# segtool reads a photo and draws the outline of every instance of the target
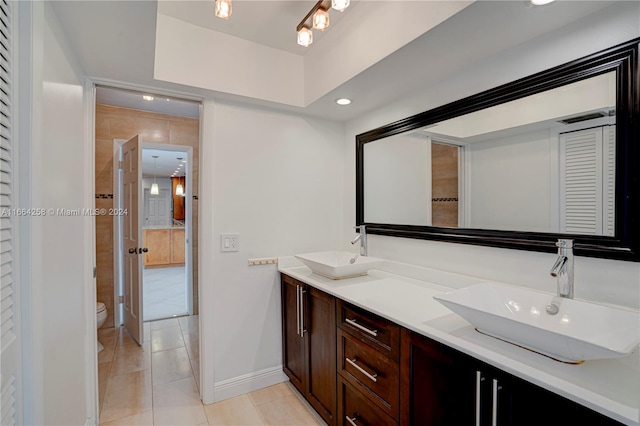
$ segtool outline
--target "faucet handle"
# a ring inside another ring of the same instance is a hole
[[[572,239],[560,239],[554,244],[557,246],[555,247],[572,249],[574,244],[574,240]]]

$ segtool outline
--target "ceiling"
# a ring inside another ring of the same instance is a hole
[[[477,1],[306,107],[294,107],[154,79],[155,26],[158,9],[199,26],[205,26],[241,38],[298,54],[303,54],[295,43],[295,27],[314,2],[304,1],[245,1],[235,0],[233,16],[227,21],[212,17],[212,1],[161,1],[160,5],[154,1],[56,1],[51,4],[85,74],[99,82],[178,97],[230,99],[338,121],[347,121],[422,90],[426,90],[459,70],[567,25],[614,3],[610,1],[559,1],[543,7],[532,7],[525,0],[503,1]],[[367,1],[363,0],[346,10],[343,14],[367,14]],[[335,105],[335,99],[348,96],[354,102],[346,107]],[[331,16],[332,24],[339,25],[338,12],[332,11]],[[392,3],[400,8],[411,2],[398,0]],[[251,65],[251,58],[244,58],[240,53],[237,59]]]
[[[157,178],[166,178],[170,177],[177,170],[181,171],[176,176],[184,176],[186,167],[187,153],[185,152],[143,148],[142,153],[142,173],[143,177],[154,177],[154,170]],[[154,168],[154,160],[153,156],[158,156],[156,163]],[[181,168],[177,166],[182,163],[183,164]],[[177,158],[182,158],[182,160],[178,160]]]
[[[199,118],[200,110],[200,103],[173,97],[154,95],[153,91],[149,92],[141,92],[107,87],[99,85],[96,89],[96,101],[98,104],[114,106],[138,110],[149,111],[164,114],[194,118]],[[145,100],[142,96],[150,96],[154,99],[150,100]]]

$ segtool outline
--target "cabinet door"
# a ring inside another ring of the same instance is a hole
[[[171,229],[171,264],[185,264],[185,229]]]
[[[307,345],[305,350],[308,373],[306,387],[306,397],[310,403],[329,425],[334,425],[336,421],[336,324],[335,298],[312,287],[306,285],[303,297],[304,314],[303,331]]]
[[[148,252],[144,255],[145,259],[145,265],[165,265],[170,263],[171,259],[171,229],[155,229],[153,230],[145,230],[144,235],[144,247],[148,247]]]
[[[303,354],[304,348],[304,340],[299,331],[300,318],[298,314],[300,307],[300,303],[299,292],[301,288],[301,284],[286,275],[282,275],[281,285],[282,323],[283,365],[284,371],[290,379],[291,383],[302,393],[305,394],[304,387],[305,367]]]
[[[401,425],[476,425],[476,390],[477,370],[472,362],[455,351],[448,349],[436,342],[404,329],[403,328],[401,342]]]

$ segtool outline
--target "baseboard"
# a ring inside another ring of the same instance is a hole
[[[214,401],[218,402],[227,399],[283,382],[288,381],[288,377],[284,374],[282,365],[262,370],[214,383]]]

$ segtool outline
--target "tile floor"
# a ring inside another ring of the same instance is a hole
[[[151,321],[183,315],[187,313],[187,306],[185,282],[185,266],[180,267],[160,268],[148,268],[143,270],[143,313],[145,321]]]
[[[177,426],[220,425],[325,425],[321,418],[317,415],[288,382],[269,387],[210,405],[203,405],[199,398],[197,385],[199,378],[199,337],[198,316],[188,316],[145,323],[146,343],[139,347],[122,328],[99,329],[98,335],[105,348],[98,356],[99,376],[100,425],[172,425]]]

